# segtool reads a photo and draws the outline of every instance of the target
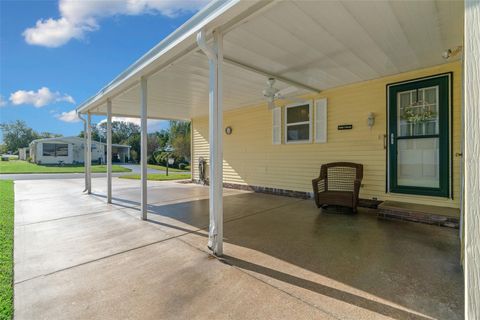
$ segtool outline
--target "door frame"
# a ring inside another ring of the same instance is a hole
[[[453,81],[453,72],[439,74],[392,83],[386,85],[386,105],[387,117],[386,136],[387,144],[386,160],[387,164],[386,179],[386,193],[392,193],[431,196],[452,198],[453,193],[452,156],[452,137],[453,125],[452,121],[453,103],[452,85]],[[397,172],[397,160],[396,156],[397,146],[397,137],[395,137],[393,145],[390,137],[392,127],[395,131],[396,136],[397,130],[396,105],[393,117],[390,106],[395,100],[396,92],[401,91],[411,90],[423,83],[427,86],[429,82],[436,82],[440,81],[440,85],[447,86],[445,91],[439,90],[439,97],[443,96],[446,101],[447,107],[443,108],[439,106],[439,134],[440,138],[439,155],[440,177],[439,188],[434,188],[407,186],[398,186],[396,182]],[[390,94],[392,87],[398,87],[393,96]]]

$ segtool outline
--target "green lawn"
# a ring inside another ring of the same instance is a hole
[[[161,170],[165,171],[167,167],[159,165],[148,164],[147,167],[152,169]],[[182,170],[174,168],[169,167],[169,172],[190,172],[190,168],[188,165],[187,168],[184,170]]]
[[[173,180],[190,179],[191,175],[188,173],[172,173],[167,176],[164,174],[148,174],[147,176],[147,180],[162,181],[169,180]],[[133,179],[140,180],[140,175],[138,174],[129,174],[131,175],[126,175],[120,176],[120,178],[127,179]]]
[[[11,319],[13,314],[13,234],[14,212],[14,196],[13,181],[7,180],[0,180],[0,319]]]
[[[67,165],[62,166],[54,165],[39,165],[19,160],[12,160],[8,161],[0,161],[0,173],[5,174],[15,174],[38,173],[84,173],[84,168],[83,164],[77,165]],[[106,165],[92,165],[92,172],[97,173],[102,173],[106,172]],[[116,165],[112,165],[112,172],[129,172],[132,170]]]

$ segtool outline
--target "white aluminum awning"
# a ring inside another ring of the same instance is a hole
[[[194,117],[208,115],[209,74],[208,61],[196,44],[195,38],[198,31],[205,30],[209,39],[214,29],[222,30],[224,51],[224,110],[263,103],[262,90],[268,75],[276,77],[279,89],[294,85],[298,88],[298,95],[313,91],[318,91],[444,63],[442,53],[446,50],[463,44],[463,1],[384,2],[324,1],[249,1],[229,0],[212,2],[116,78],[98,93],[77,108],[80,113],[106,114],[106,101],[111,98],[113,115],[136,117],[140,116],[140,76],[148,76],[148,117],[164,119],[189,119]]]

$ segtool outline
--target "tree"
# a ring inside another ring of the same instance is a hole
[[[92,132],[91,130],[92,136],[92,140],[95,141],[100,141],[103,139],[104,142],[105,140],[102,134],[96,125],[92,124]],[[82,138],[86,135],[85,134],[83,130],[82,130],[78,136]]]
[[[6,123],[0,124],[0,128],[2,131],[4,143],[8,151],[14,152],[23,147],[28,147],[29,143],[34,140],[39,138],[39,135],[32,128],[28,127],[25,121],[17,120],[12,123]]]
[[[168,130],[162,129],[160,132],[156,132],[157,137],[158,135],[159,145],[159,149],[164,149],[168,147],[169,146],[170,138],[170,134]]]
[[[0,155],[3,154],[7,153],[8,150],[6,145],[4,144],[0,144]]]
[[[121,121],[112,121],[112,143],[118,144],[122,144],[131,136],[136,134],[140,134],[140,127],[134,123]],[[106,139],[106,130],[107,122],[102,122],[96,126],[104,142]]]
[[[174,151],[173,152],[177,158],[186,160],[186,161],[190,162],[190,153],[191,147],[190,143],[191,137],[191,132],[190,128],[191,126],[190,122],[180,121],[175,121],[171,120],[170,123],[170,143]]]
[[[136,134],[132,135],[125,141],[122,143],[131,146],[131,157],[134,161],[138,161],[140,157],[140,149],[141,139],[140,134]]]
[[[42,132],[38,134],[38,138],[54,138],[61,137],[64,135],[60,134],[57,134],[49,132]]]
[[[156,133],[151,133],[147,135],[147,155],[151,155],[160,148],[159,138],[158,137]]]

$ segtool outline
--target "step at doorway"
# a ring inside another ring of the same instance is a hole
[[[379,218],[400,220],[423,223],[454,228],[459,228],[460,218],[460,210],[456,208],[443,207],[410,203],[394,201],[385,201],[378,206],[378,211],[377,215]]]

